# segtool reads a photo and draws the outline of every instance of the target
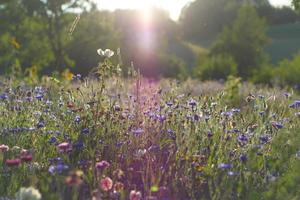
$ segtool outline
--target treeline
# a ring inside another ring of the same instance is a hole
[[[295,57],[295,61],[284,61],[276,67],[270,64],[268,56],[263,49],[270,41],[266,34],[267,26],[291,23],[296,23],[300,21],[300,14],[290,7],[275,8],[271,6],[267,0],[196,0],[186,5],[182,11],[179,21],[175,22],[170,19],[167,12],[153,7],[153,18],[147,24],[142,17],[143,13],[134,10],[100,11],[92,1],[82,0],[1,0],[0,5],[0,72],[17,76],[21,76],[25,74],[60,74],[68,69],[74,73],[86,75],[97,65],[101,58],[97,56],[96,49],[101,48],[111,48],[119,54],[113,58],[113,62],[118,63],[122,66],[125,76],[128,68],[132,65],[139,69],[146,76],[184,78],[191,76],[203,79],[225,79],[229,75],[234,75],[257,82],[299,84],[298,79],[293,82],[290,77],[277,77],[275,71],[293,70],[289,74],[294,75],[294,70],[300,71],[299,57]],[[203,45],[208,50],[202,50]]]

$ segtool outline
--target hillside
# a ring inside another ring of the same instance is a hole
[[[273,63],[276,63],[285,58],[291,59],[294,55],[300,51],[300,22],[297,22],[299,23],[280,25],[270,27],[268,31],[268,35],[271,39],[270,43],[266,48],[266,50],[269,54]]]

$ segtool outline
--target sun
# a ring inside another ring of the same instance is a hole
[[[170,17],[174,20],[178,20],[181,10],[190,0],[94,0],[97,4],[99,9],[106,9],[110,10],[121,9],[135,9],[140,10],[144,12],[145,10],[145,17],[149,17],[151,16],[149,11],[154,7],[163,9],[169,12]]]

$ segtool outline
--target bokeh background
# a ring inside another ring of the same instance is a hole
[[[248,81],[273,85],[298,87],[300,74],[300,16],[297,6],[298,0],[197,0],[191,1],[185,0],[143,1],[129,0],[125,1],[113,0],[10,0],[0,0],[0,71],[2,75],[15,77],[48,75],[68,77],[70,73],[86,75],[95,67],[101,59],[96,52],[97,48],[111,49],[118,53],[114,58],[113,62],[121,65],[125,77],[129,67],[133,65],[146,77],[157,78],[165,77],[183,79],[190,77],[202,80],[212,79],[219,80],[225,80],[230,75],[238,76]]]

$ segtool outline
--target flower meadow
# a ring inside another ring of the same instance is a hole
[[[297,94],[276,89],[266,88],[241,83],[238,79],[224,85],[213,83],[201,83],[196,81],[156,80],[145,79],[138,75],[126,79],[119,77],[107,60],[99,66],[98,73],[100,78],[84,78],[76,74],[71,82],[62,82],[51,79],[44,79],[35,84],[4,79],[1,83],[0,98],[0,199],[56,199],[131,200],[247,199],[300,199],[300,102]],[[100,51],[101,54],[112,56],[111,52]]]

